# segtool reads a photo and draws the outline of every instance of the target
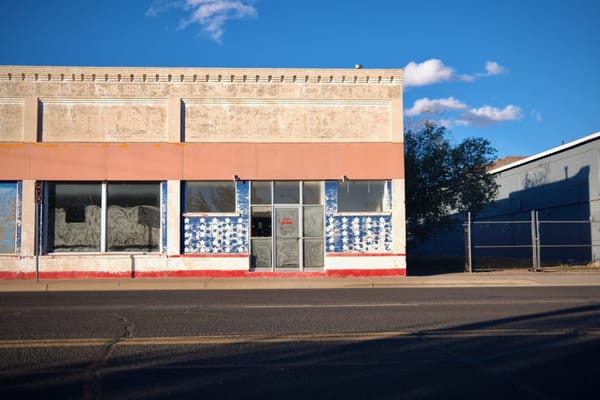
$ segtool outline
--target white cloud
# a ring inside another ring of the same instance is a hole
[[[496,62],[490,61],[486,61],[486,66],[487,76],[497,75],[504,74],[508,72],[506,69]]]
[[[495,61],[487,61],[485,67],[486,72],[471,74],[457,74],[453,68],[446,65],[439,59],[430,59],[421,63],[411,62],[404,67],[404,87],[423,86],[450,81],[462,81],[471,82],[480,77],[486,77],[508,73],[508,70]]]
[[[531,110],[533,111],[531,112],[533,117],[536,121],[537,122],[543,122],[543,119],[541,113],[535,110]]]
[[[491,76],[504,74],[508,73],[508,70],[504,67],[499,64],[499,63],[492,61],[487,61],[485,67],[486,72],[474,74],[476,75],[473,76],[478,77],[489,77]]]
[[[222,37],[224,33],[224,25],[228,20],[239,19],[257,16],[257,11],[253,5],[253,0],[156,0],[147,11],[145,15],[153,16],[173,8],[184,10],[189,15],[181,20],[179,28],[184,29],[190,25],[195,24],[199,25],[209,36],[213,40],[220,43]]]
[[[456,119],[456,124],[467,126],[472,125],[482,127],[492,125],[498,123],[509,121],[519,120],[523,118],[523,114],[521,108],[511,104],[502,109],[489,106],[485,106],[468,110]]]
[[[442,61],[438,59],[432,59],[419,63],[411,62],[404,67],[404,87],[419,86],[423,86],[457,79],[461,79],[456,74],[453,68],[444,65]]]
[[[415,116],[420,114],[429,113],[440,113],[445,111],[466,109],[468,106],[453,97],[449,97],[447,98],[437,99],[433,99],[425,98],[419,99],[414,102],[413,107],[405,111],[405,116]]]

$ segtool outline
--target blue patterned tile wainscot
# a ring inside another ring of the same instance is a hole
[[[347,214],[337,215],[337,200],[338,182],[328,180],[325,184],[326,206],[326,252],[331,253],[388,253],[392,251],[392,233],[391,214],[358,215]],[[388,180],[388,197],[391,197],[391,184]],[[391,205],[391,198],[386,199]]]
[[[247,181],[238,181],[236,184],[236,191],[237,215],[227,216],[209,216],[185,217],[183,221],[184,251],[185,254],[247,254],[249,251],[248,236],[249,228],[249,185]]]

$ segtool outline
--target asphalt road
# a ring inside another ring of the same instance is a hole
[[[600,287],[547,287],[543,288],[363,289],[305,290],[0,293],[0,398],[121,399],[156,398],[255,398],[432,399],[437,398],[538,399],[597,398],[600,388]]]

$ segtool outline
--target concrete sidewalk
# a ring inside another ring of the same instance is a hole
[[[289,278],[285,277],[267,278],[143,278],[132,279],[44,280],[38,283],[34,280],[0,280],[0,292],[63,291],[130,291],[153,290],[182,290],[273,289],[321,289],[344,288],[404,288],[451,287],[506,287],[567,286],[600,286],[600,272],[552,272],[503,271],[499,272],[453,273],[426,276],[338,278]]]

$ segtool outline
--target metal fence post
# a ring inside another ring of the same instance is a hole
[[[535,219],[535,211],[531,210],[531,235],[532,257],[532,271],[536,271],[537,270],[536,266],[537,258],[536,252],[537,252],[536,240]]]
[[[467,260],[467,271],[470,273],[474,272],[473,271],[472,258],[472,244],[471,239],[472,241],[471,230],[471,215],[470,210],[468,213],[467,211],[466,232],[466,248],[467,252],[466,256]]]
[[[536,260],[537,271],[541,271],[541,243],[540,230],[539,211],[537,210],[535,211],[536,231],[536,249],[537,247],[536,255],[537,259]]]
[[[532,257],[532,271],[535,272],[540,271],[540,251],[539,230],[538,211],[532,209],[531,214],[531,235]]]

